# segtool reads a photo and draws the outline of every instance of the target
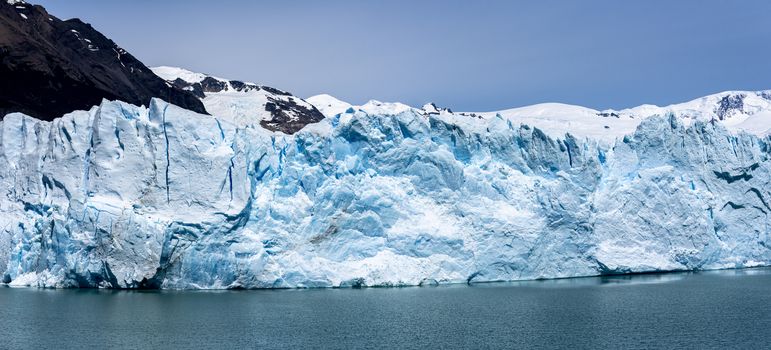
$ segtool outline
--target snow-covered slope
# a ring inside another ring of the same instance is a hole
[[[633,272],[744,267],[771,264],[771,191],[771,137],[726,130],[723,124],[666,116],[641,119],[632,133],[609,142],[559,134],[559,125],[553,125],[555,136],[516,120],[553,123],[547,116],[560,109],[566,121],[600,125],[621,118],[596,116],[584,109],[549,105],[479,116],[456,113],[430,106],[420,109],[374,101],[362,107],[347,107],[335,100],[318,98],[330,116],[291,135],[275,133],[238,118],[197,114],[154,99],[148,109],[114,101],[46,123],[17,113],[6,116],[0,125],[0,200],[0,274],[10,285],[193,288],[292,287],[380,285],[405,285],[564,277]],[[749,115],[740,124],[763,113],[750,114],[748,101],[723,120]],[[616,132],[627,124],[612,124],[609,132]],[[598,131],[583,126],[587,136]]]
[[[537,127],[553,138],[563,137],[568,133],[576,137],[594,140],[609,144],[634,131],[642,120],[655,115],[664,116],[672,114],[680,119],[686,126],[695,120],[708,121],[718,121],[732,131],[744,131],[761,136],[771,133],[771,91],[729,91],[704,97],[689,102],[662,107],[651,105],[644,105],[619,111],[613,110],[600,111],[584,107],[557,103],[546,103],[492,112],[463,112],[454,114],[476,118],[488,119],[500,117],[510,121],[516,125],[527,125]],[[385,103],[373,100],[362,106],[353,106],[328,95],[320,95],[307,98],[308,102],[316,106],[325,116],[330,117],[343,112],[350,108],[372,114],[397,114],[409,109],[425,114],[453,114],[452,110],[438,108],[432,104],[428,104],[419,109],[410,107],[400,103]]]
[[[771,133],[771,91],[728,91],[707,96],[688,102],[661,107],[652,105],[646,105],[620,110],[605,110],[601,111],[579,106],[556,103],[545,103],[493,112],[466,112],[454,113],[449,109],[430,104],[418,108],[399,103],[384,102],[372,100],[362,105],[356,106],[327,94],[316,95],[303,100],[283,91],[265,86],[215,77],[175,67],[162,66],[152,68],[154,73],[178,87],[191,91],[201,98],[208,112],[223,119],[242,126],[260,123],[266,129],[292,134],[308,124],[352,110],[376,115],[383,114],[398,114],[410,110],[424,114],[450,114],[478,119],[489,119],[501,117],[517,125],[527,125],[537,127],[553,138],[561,138],[568,134],[583,139],[589,139],[609,145],[635,130],[642,120],[652,116],[676,115],[686,126],[695,120],[708,121],[718,121],[732,131],[744,131],[761,136]]]
[[[292,134],[306,125],[320,121],[324,116],[314,106],[287,92],[266,86],[257,84],[219,78],[174,67],[163,66],[151,68],[153,72],[174,86],[192,92],[201,99],[207,111],[211,114],[238,125],[260,125],[266,129]]]
[[[346,102],[340,100],[330,95],[326,94],[319,94],[306,99],[306,101],[314,106],[322,113],[327,117],[333,117],[336,115],[344,112],[353,106]]]
[[[565,134],[569,133],[577,137],[595,139],[611,142],[627,134],[632,133],[644,118],[638,115],[631,115],[620,117],[604,116],[598,111],[584,107],[555,103],[545,103],[530,106],[494,112],[476,113],[484,118],[492,118],[498,115],[517,124],[532,125],[555,137],[564,137]]]

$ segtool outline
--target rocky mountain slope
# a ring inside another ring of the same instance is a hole
[[[155,73],[176,87],[192,92],[201,99],[208,111],[212,114],[239,125],[252,124],[258,124],[264,128],[273,131],[278,131],[288,134],[293,134],[309,124],[319,122],[325,116],[312,105],[290,93],[278,89],[263,85],[219,78],[174,67],[162,66],[151,68]]]
[[[0,6],[0,86],[0,115],[15,112],[21,112],[45,120],[51,120],[74,110],[88,109],[101,103],[101,99],[120,100],[139,105],[147,105],[152,97],[157,97],[190,110],[202,113],[206,112],[202,103],[191,93],[175,87],[167,83],[134,57],[88,24],[77,19],[61,20],[47,13],[43,7],[19,1],[1,1]]]

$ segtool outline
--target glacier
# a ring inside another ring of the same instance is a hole
[[[685,119],[670,112],[635,121],[623,136],[603,139],[550,132],[513,121],[503,113],[485,116],[449,113],[422,113],[409,107],[390,112],[334,105],[336,113],[289,136],[251,124],[199,114],[154,99],[147,108],[112,101],[47,122],[16,113],[7,115],[0,123],[0,190],[0,268],[3,283],[16,286],[198,289],[394,286],[572,277],[637,272],[735,268],[770,265],[771,136],[727,129],[722,122]]]

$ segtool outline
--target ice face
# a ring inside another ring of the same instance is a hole
[[[350,109],[291,135],[270,132],[255,125],[238,126],[154,100],[149,109],[107,100],[89,112],[75,112],[49,123],[18,114],[7,115],[0,125],[0,157],[7,166],[0,169],[0,263],[5,283],[46,287],[197,288],[310,287],[467,282],[582,276],[611,273],[744,267],[771,264],[769,244],[769,157],[771,138],[728,132],[721,124],[696,121],[685,127],[676,116],[646,118],[635,132],[612,144],[569,136],[554,139],[535,127],[515,125],[502,117],[482,119],[450,114],[421,114],[409,108],[396,114],[374,114]]]

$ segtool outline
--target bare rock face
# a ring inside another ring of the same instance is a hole
[[[45,120],[52,120],[74,110],[86,110],[101,103],[102,99],[125,101],[137,105],[148,105],[152,97],[157,97],[184,108],[201,113],[206,113],[204,106],[192,92],[182,90],[158,77],[140,61],[89,25],[78,19],[61,20],[47,13],[43,7],[22,2],[11,3],[4,1],[0,3],[0,84],[0,117],[12,112],[20,112]]]
[[[298,131],[308,124],[321,121],[324,117],[314,106],[310,106],[298,103],[295,99],[286,99],[282,98],[268,97],[268,101],[265,105],[265,110],[271,113],[271,120],[261,120],[260,125],[265,128],[274,131],[280,131],[287,134],[292,134]]]

